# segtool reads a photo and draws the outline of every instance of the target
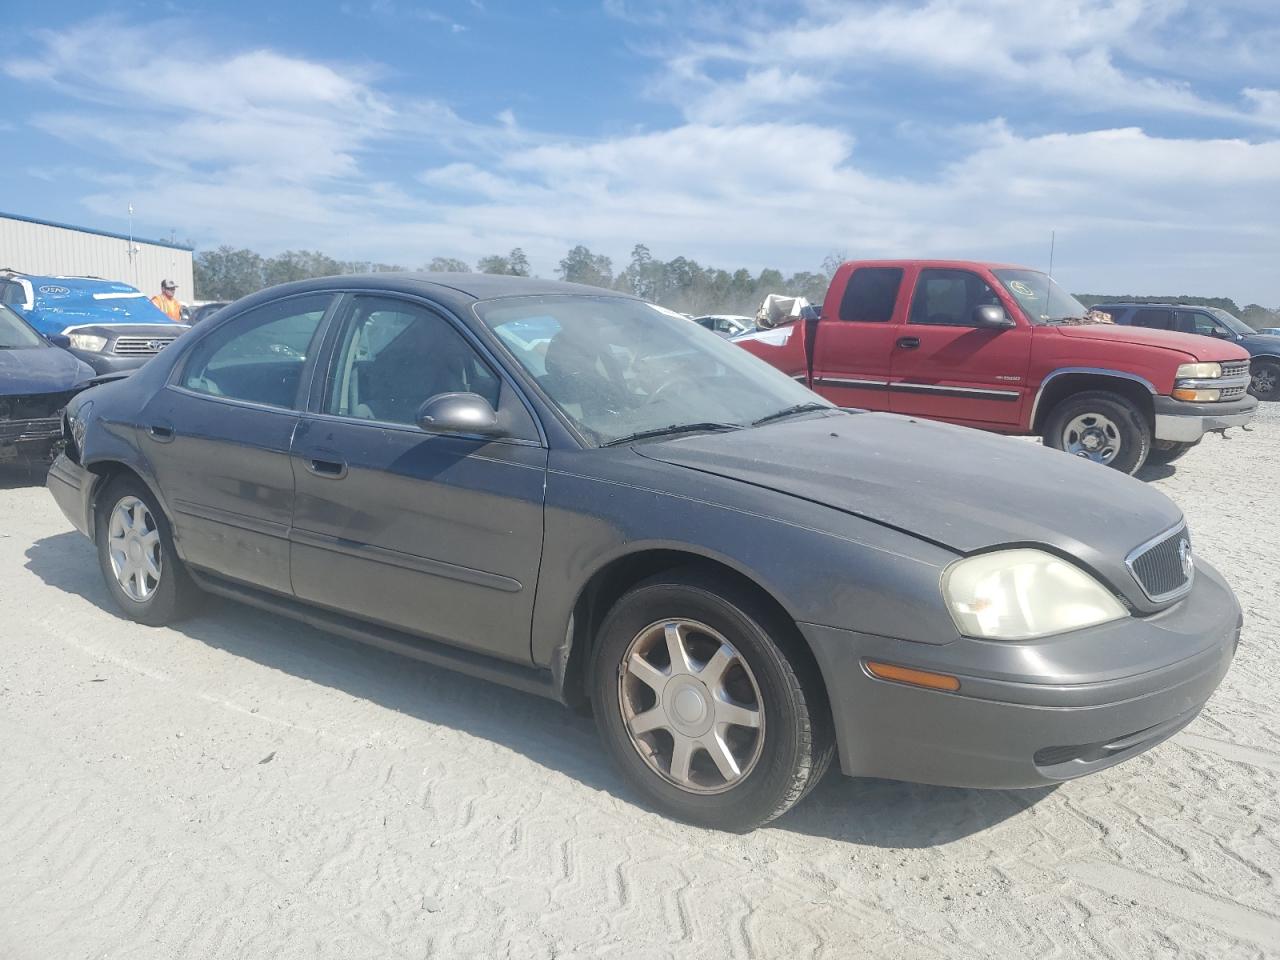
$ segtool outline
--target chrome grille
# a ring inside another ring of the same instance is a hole
[[[1240,361],[1226,361],[1221,363],[1222,377],[1225,379],[1248,376],[1250,372],[1250,362],[1246,360]]]
[[[1191,559],[1191,545],[1189,533],[1184,526],[1179,528],[1139,547],[1126,560],[1129,569],[1148,598],[1154,601],[1162,601],[1174,598],[1190,588],[1194,571]]]
[[[148,337],[125,336],[116,338],[111,351],[118,355],[136,356],[153,355],[157,353],[166,346],[173,342],[174,337]]]

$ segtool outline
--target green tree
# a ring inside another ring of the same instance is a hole
[[[435,257],[423,268],[426,272],[436,272],[469,273],[472,269],[467,263],[459,259],[447,257]]]
[[[530,265],[527,256],[520,246],[512,249],[508,257],[509,271],[511,275],[523,277],[528,277],[530,274]]]
[[[611,259],[606,256],[593,254],[585,245],[577,245],[561,260],[557,272],[564,281],[573,282],[605,287],[611,286],[613,278]]]
[[[194,260],[195,298],[205,300],[233,300],[257,291],[264,286],[263,258],[252,250],[224,245],[214,250],[202,251]]]
[[[343,265],[334,259],[316,251],[286,251],[275,257],[264,260],[263,277],[267,286],[299,280],[338,275],[343,272]]]

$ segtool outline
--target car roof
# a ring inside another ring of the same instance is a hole
[[[1145,302],[1117,300],[1096,304],[1094,310],[1107,306],[1126,307],[1184,309],[1198,309],[1203,310],[1220,309],[1198,304],[1171,302]]]
[[[1045,272],[1035,268],[1017,264],[983,261],[916,258],[898,259],[873,259],[845,261],[842,266],[854,265],[860,267],[898,267],[915,266],[945,269],[993,269],[1028,270],[1041,273]]]

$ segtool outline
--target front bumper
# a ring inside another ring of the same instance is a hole
[[[1015,643],[962,639],[934,646],[801,623],[825,678],[833,712],[843,773],[961,787],[1022,788],[1052,784],[1107,768],[1155,746],[1193,720],[1226,673],[1238,644],[1242,618],[1231,590],[1209,565],[1200,561],[1192,594],[1164,611],[1038,641]],[[869,660],[956,676],[961,684],[957,692],[944,692],[873,678],[864,665]]]
[[[152,357],[148,356],[119,356],[109,353],[96,352],[71,348],[69,352],[93,368],[98,375],[126,372],[130,372],[139,368]]]
[[[89,538],[93,539],[91,503],[96,476],[79,464],[75,463],[65,453],[58,456],[50,467],[46,482],[47,487],[64,514],[77,530]]]
[[[1253,420],[1259,402],[1253,396],[1221,403],[1194,404],[1163,396],[1153,397],[1154,410],[1154,436],[1159,440],[1195,443],[1206,433],[1231,427],[1243,426]]]

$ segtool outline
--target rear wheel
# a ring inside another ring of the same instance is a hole
[[[1047,445],[1071,454],[1131,474],[1136,473],[1147,460],[1152,444],[1152,430],[1145,417],[1135,404],[1121,395],[1104,391],[1088,391],[1063,398],[1051,412],[1046,422],[1043,436]]]
[[[1156,440],[1153,444],[1148,460],[1149,463],[1162,464],[1171,463],[1180,458],[1190,450],[1199,444],[1199,440],[1192,442],[1162,441]]]
[[[635,587],[618,601],[602,625],[593,672],[594,711],[604,742],[632,784],[663,812],[693,823],[731,831],[748,831],[788,811],[821,777],[830,763],[834,745],[824,688],[810,659],[802,654],[792,625],[783,622],[748,592],[721,578],[687,570],[657,576]]]
[[[1258,360],[1253,363],[1251,369],[1251,384],[1249,390],[1251,394],[1260,400],[1269,401],[1280,399],[1280,363],[1269,360]]]
[[[174,622],[191,610],[200,594],[175,552],[169,523],[149,489],[135,477],[123,477],[112,481],[97,499],[95,513],[95,537],[101,570],[108,589],[126,618],[157,627]]]

